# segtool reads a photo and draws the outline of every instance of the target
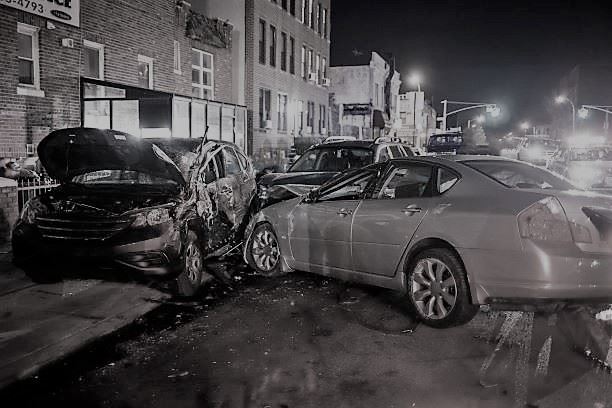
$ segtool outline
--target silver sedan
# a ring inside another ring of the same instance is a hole
[[[481,304],[492,304],[502,307],[534,307],[552,304],[556,306],[577,302],[602,303],[612,300],[612,198],[579,190],[566,180],[546,170],[519,161],[487,156],[455,156],[450,158],[426,157],[393,160],[342,174],[308,195],[268,207],[253,218],[248,228],[244,255],[247,262],[261,274],[271,276],[297,270],[403,291],[412,310],[424,323],[433,327],[446,327],[463,324],[472,319]]]

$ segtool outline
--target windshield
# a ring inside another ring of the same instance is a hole
[[[156,186],[175,186],[179,185],[175,181],[168,179],[153,176],[149,174],[141,172],[128,170],[100,170],[87,173],[73,177],[71,181],[75,183],[87,185],[133,185]]]
[[[597,148],[582,148],[572,149],[570,155],[571,153],[570,161],[612,161],[612,147],[599,147]]]
[[[500,183],[510,188],[543,189],[566,190],[573,190],[578,188],[566,180],[544,169],[520,162],[497,160],[473,160],[463,162],[464,164],[477,170]]]
[[[287,171],[292,172],[339,172],[347,170],[360,168],[373,163],[373,151],[365,148],[327,147],[321,147],[308,151],[298,159],[294,165]]]

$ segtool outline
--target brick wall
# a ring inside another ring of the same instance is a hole
[[[191,96],[191,46],[214,54],[214,75],[215,99],[224,102],[232,102],[231,49],[218,48],[192,40],[185,35],[186,10],[177,9],[175,0],[82,0],[81,5],[81,28],[76,28],[54,21],[52,29],[47,27],[46,20],[5,6],[0,6],[0,59],[2,66],[0,73],[0,157],[22,157],[26,155],[26,143],[37,143],[53,129],[80,125],[80,80],[83,64],[83,40],[93,41],[104,45],[105,69],[104,80],[138,87],[138,54],[153,58],[153,83],[156,90],[187,96]],[[18,76],[17,39],[17,22],[24,23],[39,27],[41,89],[45,92],[45,97],[17,96]],[[174,73],[174,40],[180,42],[181,56],[181,74]],[[74,48],[61,47],[63,38],[74,39]]]
[[[302,145],[316,143],[327,135],[319,133],[318,123],[320,105],[328,107],[328,88],[304,80],[301,76],[301,51],[303,44],[314,50],[314,55],[319,54],[326,59],[329,68],[330,42],[299,21],[301,1],[297,1],[295,17],[280,7],[281,2],[275,3],[269,0],[246,0],[246,49],[247,59],[246,102],[249,118],[249,134],[250,152],[258,167],[283,164],[292,145]],[[296,127],[298,101],[304,101],[304,108],[309,100],[315,103],[314,125],[312,135],[298,134]],[[295,75],[281,70],[280,63],[282,31],[295,39]],[[259,88],[271,89],[271,109],[272,129],[261,129],[259,122]],[[277,97],[279,93],[288,95],[288,131],[278,131],[278,120]],[[267,61],[265,65],[259,63],[259,19],[265,20],[267,29],[266,50]],[[270,45],[269,30],[270,23],[277,28],[277,65],[273,68],[269,63],[269,49]],[[330,0],[321,0],[315,2],[330,10]],[[305,143],[303,139],[311,140]]]
[[[4,178],[0,178],[0,244],[10,241],[12,230],[17,220],[18,216],[17,189],[17,185],[16,181]]]

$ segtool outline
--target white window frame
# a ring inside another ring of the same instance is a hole
[[[209,90],[210,100],[214,100],[214,55],[205,51],[196,48],[192,48],[192,52],[198,53],[200,57],[200,65],[192,65],[192,70],[198,70],[200,73],[200,78],[202,82],[198,83],[194,83],[192,80],[192,87],[198,88],[200,92],[199,98],[203,99],[203,90]],[[203,85],[203,74],[206,72],[210,74],[211,81],[211,85]],[[203,66],[203,56],[206,55],[210,57],[211,63],[210,69]]]
[[[181,51],[180,42],[176,40],[174,40],[173,51],[174,49],[174,62],[173,60],[174,68],[174,73],[177,74],[181,75],[182,74],[181,67]]]
[[[149,80],[148,89],[153,89],[154,83],[153,79],[154,77],[154,59],[150,57],[138,54],[138,62],[141,63],[145,63],[149,64]]]
[[[98,51],[99,75],[99,77],[91,79],[95,79],[104,80],[105,71],[104,62],[105,61],[104,54],[104,45],[102,44],[87,40],[83,40],[83,47],[91,49]]]
[[[45,97],[44,92],[40,88],[40,72],[39,49],[39,34],[40,28],[38,27],[22,23],[17,23],[17,32],[20,34],[26,35],[31,37],[32,45],[33,80],[34,84],[25,84],[19,83],[17,89],[17,95],[23,95]]]
[[[288,111],[289,105],[288,107],[289,102],[288,93],[278,92],[277,95],[277,130],[283,132],[287,132],[289,127],[288,120]],[[284,112],[281,109],[281,101],[284,97]],[[282,113],[284,113],[284,117],[283,118]],[[281,119],[284,119],[284,124],[283,122]]]

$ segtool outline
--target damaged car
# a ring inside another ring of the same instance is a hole
[[[400,291],[406,294],[406,303],[417,317],[427,325],[440,328],[464,324],[476,314],[480,305],[490,304],[505,310],[559,307],[574,303],[611,303],[612,292],[612,198],[579,189],[565,179],[544,169],[523,162],[492,156],[423,157],[393,160],[345,173],[305,196],[267,207],[253,218],[247,230],[244,258],[260,274],[268,276],[299,270]]]
[[[340,140],[336,137],[330,137],[324,142],[310,148],[296,160],[286,173],[271,173],[263,175],[258,181],[258,191],[261,208],[307,193],[314,188],[318,187],[343,171],[360,168],[373,163],[386,161],[392,158],[397,158],[415,156],[410,147],[386,137],[381,137],[375,140]]]
[[[56,130],[41,141],[38,147],[39,157],[48,174],[60,182],[60,187],[32,199],[25,204],[13,233],[13,260],[35,281],[49,281],[61,279],[61,271],[65,266],[76,265],[87,268],[118,270],[139,276],[175,279],[177,292],[183,296],[192,296],[211,276],[204,267],[207,259],[224,255],[242,241],[244,230],[256,206],[256,184],[251,162],[238,147],[230,143],[201,139],[142,139],[119,131],[82,128]]]

